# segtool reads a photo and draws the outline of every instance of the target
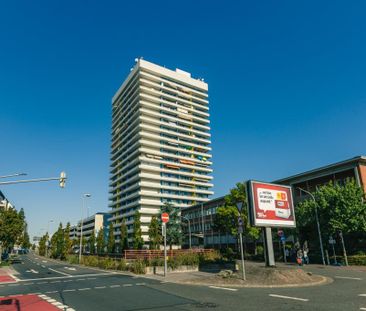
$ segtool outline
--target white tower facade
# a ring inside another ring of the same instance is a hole
[[[127,225],[129,234],[133,229],[133,219],[137,209],[141,214],[141,226],[144,240],[148,242],[148,229],[152,215],[157,215],[166,201],[179,208],[183,208],[206,201],[213,192],[209,190],[213,186],[212,181],[211,141],[208,100],[208,85],[201,80],[192,78],[190,74],[184,71],[177,69],[173,71],[138,58],[135,65],[126,79],[112,99],[112,133],[111,156],[110,185],[110,205],[116,238],[118,242],[120,231],[120,224],[123,218]]]

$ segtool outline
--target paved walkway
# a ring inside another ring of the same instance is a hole
[[[14,271],[9,267],[1,267],[0,270],[0,283],[10,282],[14,282],[17,280],[13,277],[13,273]]]

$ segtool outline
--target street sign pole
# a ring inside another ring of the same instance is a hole
[[[167,258],[166,241],[166,223],[163,223],[162,226],[163,230],[164,244],[164,277],[166,277],[167,273]]]
[[[239,235],[240,237],[240,244],[241,256],[242,272],[242,277],[244,281],[246,280],[245,265],[244,258],[243,245],[242,234],[241,230]]]

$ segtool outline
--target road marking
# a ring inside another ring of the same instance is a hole
[[[137,283],[134,285],[141,286],[146,285],[146,283]]]
[[[362,307],[361,306],[360,310],[366,310],[366,308]]]
[[[366,294],[360,294],[357,296],[366,297]]]
[[[342,279],[358,280],[362,280],[362,278],[348,277],[339,276],[335,276],[335,278]]]
[[[114,272],[108,272],[104,273],[88,274],[70,275],[64,276],[46,277],[42,278],[24,279],[19,279],[19,282],[35,281],[44,280],[64,279],[67,278],[67,279],[80,277],[91,276],[104,276],[108,275],[117,274]],[[50,267],[49,269],[51,269]]]
[[[31,273],[33,273],[38,274],[39,272],[33,269],[29,269],[31,270],[26,270],[26,272]]]
[[[87,278],[87,280],[95,280],[97,278]]]
[[[59,291],[47,291],[49,292],[44,292],[47,293],[57,293]]]
[[[72,267],[64,267],[64,269],[71,270],[72,271],[76,271],[76,268]]]
[[[78,279],[75,281],[84,281],[86,279]]]
[[[302,301],[306,302],[310,300],[309,299],[299,298],[295,297],[285,296],[273,294],[269,294],[269,296],[277,298],[288,299]]]
[[[22,285],[30,285],[35,284],[33,282],[31,283],[26,283]]]
[[[17,286],[21,284],[19,284],[11,284],[8,286]]]
[[[71,282],[75,280],[73,280],[65,280],[62,282]]]
[[[77,289],[80,291],[90,290],[92,288],[80,288],[82,289]]]
[[[45,265],[41,265],[42,268],[46,268],[46,266]]]
[[[59,280],[57,281],[53,281],[49,283],[60,283],[62,281]]]
[[[63,290],[63,292],[72,292],[77,290],[75,289],[66,289],[68,290]]]
[[[122,285],[111,285],[110,288],[114,288],[119,287]]]
[[[50,270],[63,275],[67,276],[71,276],[72,275],[56,270],[51,268],[47,268]]]
[[[38,282],[35,284],[45,284],[49,282],[47,282]]]
[[[124,284],[121,286],[126,287],[130,287],[134,285],[130,284]]]
[[[47,261],[46,260],[42,260],[43,263],[47,263]]]
[[[228,288],[224,287],[210,286],[209,287],[209,288],[218,289],[226,290],[231,291],[236,291],[239,289]]]
[[[97,287],[93,287],[96,289],[105,289],[107,287],[105,286],[101,286]]]

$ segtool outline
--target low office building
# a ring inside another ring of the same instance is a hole
[[[0,210],[4,209],[6,210],[14,208],[14,207],[5,196],[0,190]]]
[[[183,230],[185,238],[183,242],[183,248],[189,248],[189,235],[191,232],[191,247],[200,247],[221,248],[222,245],[232,245],[236,243],[236,239],[232,236],[222,232],[215,230],[214,223],[214,218],[218,207],[223,206],[225,202],[225,198],[224,196],[209,201],[191,206],[182,210],[182,216]]]
[[[96,237],[98,233],[102,228],[105,232],[107,232],[109,224],[109,218],[111,217],[109,213],[104,213],[100,212],[93,215],[84,219],[83,220],[82,231],[83,236],[87,241],[93,233],[93,231]],[[81,229],[80,222],[76,225],[71,227],[70,230],[69,237],[72,239],[79,239],[81,234]]]
[[[347,179],[351,179],[355,180],[357,184],[363,188],[366,193],[366,156],[358,156],[356,157],[308,171],[288,177],[276,180],[275,183],[293,186],[294,202],[298,202],[308,197],[309,196],[298,188],[301,188],[311,192],[315,191],[317,187],[331,182],[329,181],[343,185]]]

